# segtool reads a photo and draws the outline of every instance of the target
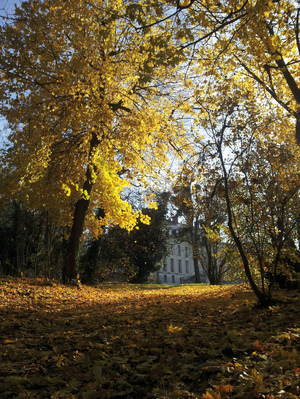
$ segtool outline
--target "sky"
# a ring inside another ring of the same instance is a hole
[[[0,0],[0,16],[3,17],[10,16],[12,15],[14,10],[15,4],[20,4],[21,2],[21,0]]]
[[[15,6],[17,4],[21,4],[22,0],[0,0],[0,25],[3,25],[7,19],[7,17],[10,18],[12,17],[14,12]],[[5,140],[5,136],[7,135],[7,132],[5,128],[5,119],[0,116],[0,148],[2,148],[4,144]]]

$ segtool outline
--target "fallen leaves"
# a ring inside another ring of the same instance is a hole
[[[268,309],[254,309],[255,299],[249,288],[242,286],[214,287],[210,286],[152,287],[129,286],[92,288],[83,286],[81,290],[53,283],[49,286],[33,280],[4,278],[0,282],[0,324],[1,352],[0,373],[3,377],[0,383],[1,398],[142,398],[196,398],[200,399],[251,398],[295,398],[299,397],[300,341],[300,327],[297,323],[299,300],[296,294],[278,293],[281,297],[281,305]]]
[[[263,345],[260,344],[258,340],[255,341],[253,347],[254,345],[254,350],[260,352],[264,352],[265,349]]]

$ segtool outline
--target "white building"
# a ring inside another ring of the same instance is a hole
[[[178,284],[195,282],[195,273],[192,249],[188,242],[179,242],[176,238],[179,228],[183,226],[175,219],[169,224],[170,228],[169,235],[169,255],[166,257],[163,269],[156,272],[157,276],[157,282],[164,284]],[[202,268],[202,267],[199,261],[199,265],[201,280],[202,283],[209,283],[208,279]]]

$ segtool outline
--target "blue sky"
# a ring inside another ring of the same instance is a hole
[[[22,0],[0,0],[0,25],[4,24],[4,21],[5,23],[7,17],[12,17],[14,12],[15,6],[15,4],[21,4]],[[0,116],[0,148],[3,147],[3,144],[5,140],[5,136],[7,135],[7,131],[5,131],[5,119]]]
[[[13,13],[15,7],[15,3],[21,4],[20,3],[22,2],[19,0],[0,0],[0,16],[2,17],[11,16]]]
[[[10,16],[12,15],[14,10],[15,4],[20,4],[21,2],[21,0],[0,0],[0,15],[1,17]]]

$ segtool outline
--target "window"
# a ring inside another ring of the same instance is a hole
[[[170,255],[174,255],[174,245],[170,245],[169,249]]]
[[[181,262],[181,260],[178,260],[178,269],[179,273],[182,273]]]
[[[164,271],[167,271],[167,267],[166,263],[164,263],[163,268]]]
[[[189,274],[189,263],[190,262],[186,261],[186,274]]]
[[[167,275],[164,275],[164,282],[167,283]]]
[[[171,259],[171,272],[174,272],[174,261],[175,260]]]
[[[188,247],[185,247],[185,257],[188,257],[189,256],[188,251]]]
[[[181,253],[181,248],[179,244],[178,246],[178,254],[180,257]]]
[[[172,275],[172,283],[175,283],[175,277],[176,276]]]

